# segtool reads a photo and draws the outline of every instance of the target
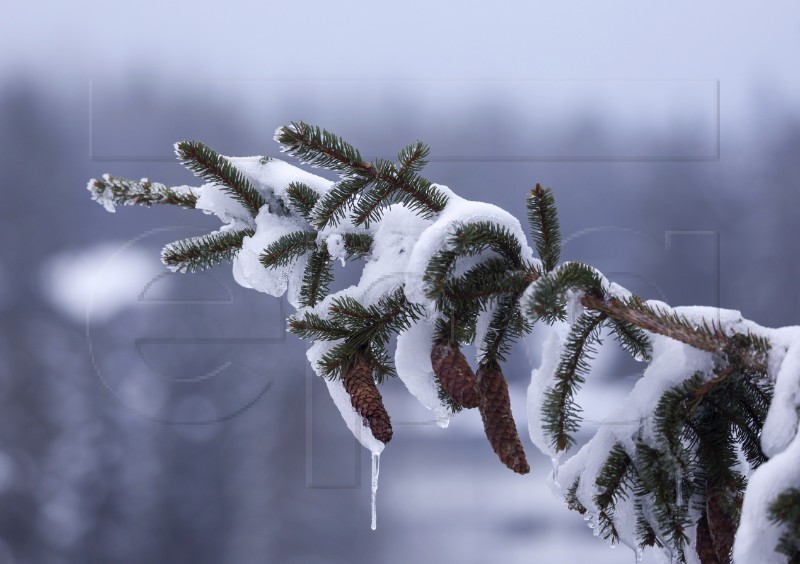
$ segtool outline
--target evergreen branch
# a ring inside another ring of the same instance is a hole
[[[372,235],[365,233],[344,233],[343,236],[344,247],[348,258],[359,258],[367,256],[371,253],[372,249],[373,239]]]
[[[411,166],[398,171],[392,162],[378,160],[375,164],[364,161],[359,151],[339,137],[317,127],[300,122],[292,122],[289,126],[281,127],[276,134],[276,138],[286,151],[313,166],[318,166],[344,173],[343,182],[350,184],[348,198],[339,198],[338,204],[332,200],[328,202],[326,214],[318,216],[320,223],[343,218],[344,212],[341,207],[352,202],[357,194],[373,183],[378,183],[379,196],[372,196],[367,207],[361,209],[355,221],[356,226],[381,217],[379,208],[389,204],[388,197],[393,196],[395,200],[405,204],[411,209],[419,210],[423,217],[428,217],[443,210],[448,198],[429,182],[416,174],[414,162],[423,160],[424,154],[411,160],[415,151],[408,155]]]
[[[398,160],[401,166],[399,175],[403,175],[407,172],[411,172],[416,173],[426,166],[427,162],[427,158],[430,152],[429,146],[418,140],[416,143],[408,145],[401,150],[398,155]]]
[[[643,497],[637,495],[634,499],[634,510],[636,522],[635,525],[635,538],[639,541],[637,547],[641,550],[647,547],[651,547],[656,546],[660,548],[664,546],[644,513],[643,502]],[[642,492],[643,489],[636,473],[634,479],[634,491]]]
[[[397,376],[396,370],[384,345],[372,342],[366,351],[365,356],[370,365],[375,379],[378,384],[381,384],[388,378]]]
[[[197,197],[190,189],[170,187],[160,183],[153,183],[146,179],[138,181],[115,177],[105,173],[101,179],[91,179],[87,186],[93,199],[111,211],[114,205],[142,205],[165,204],[188,208],[195,208]]]
[[[565,501],[568,509],[576,511],[583,516],[587,512],[587,508],[581,503],[577,496],[577,492],[580,485],[580,477],[577,477],[567,489],[565,495]]]
[[[301,286],[299,301],[302,306],[314,306],[318,303],[327,295],[330,283],[334,280],[332,269],[332,264],[329,252],[326,245],[314,250],[311,254],[306,265]]]
[[[320,359],[317,366],[321,377],[333,380],[341,378],[357,361],[360,356],[364,355],[364,351],[360,349],[354,349],[345,341],[336,345]]]
[[[243,243],[243,239],[254,235],[254,231],[249,228],[237,231],[219,231],[206,235],[180,240],[166,245],[162,251],[161,256],[162,262],[175,272],[195,272],[208,269],[224,261],[231,261],[240,249]]]
[[[784,527],[778,544],[774,549],[790,558],[792,564],[800,561],[800,488],[789,488],[777,496],[768,506],[769,519],[775,524]]]
[[[659,531],[677,554],[678,562],[686,563],[684,548],[688,540],[685,530],[690,524],[687,511],[687,504],[677,504],[676,477],[677,473],[682,471],[676,464],[671,456],[666,456],[660,451],[640,441],[637,443],[635,456],[640,483],[640,489],[635,494],[640,497],[650,494],[654,496],[653,513],[657,522]]]
[[[282,236],[267,247],[260,255],[260,262],[266,268],[276,268],[286,266],[290,264],[304,254],[317,248],[316,240],[317,234],[312,231],[297,231]]]
[[[321,199],[313,215],[313,223],[319,229],[336,225],[346,217],[348,210],[356,200],[358,196],[371,182],[370,177],[358,176],[344,178],[333,186]]]
[[[619,536],[614,521],[614,516],[616,512],[616,504],[628,498],[628,490],[632,490],[635,471],[632,460],[620,443],[615,443],[611,450],[609,455],[600,470],[595,482],[599,492],[594,496],[594,502],[600,510],[598,514],[598,525],[604,538],[614,543],[619,543]]]
[[[521,245],[514,235],[503,226],[490,222],[477,222],[465,224],[456,224],[453,234],[448,238],[448,248],[438,251],[429,260],[423,277],[427,296],[433,299],[442,298],[448,278],[452,276],[457,258],[468,256],[475,256],[489,249],[495,251],[506,264],[506,271],[514,269],[524,271],[531,281],[538,278],[539,274],[532,265],[524,264],[521,257]],[[497,279],[504,278],[500,272],[500,263],[495,262],[487,264]]]
[[[354,225],[360,225],[379,220],[385,208],[394,203],[400,203],[409,209],[418,213],[421,217],[428,218],[443,210],[447,202],[447,197],[429,181],[419,176],[409,169],[398,170],[393,162],[377,159],[372,169],[374,173],[374,187],[359,201],[354,210],[352,221]]]
[[[570,329],[559,364],[554,375],[556,382],[545,391],[544,400],[542,408],[543,428],[551,438],[553,447],[558,451],[566,450],[576,442],[571,434],[579,429],[581,418],[579,413],[580,409],[573,399],[575,395],[585,381],[585,376],[590,368],[590,361],[595,353],[594,344],[600,342],[600,328],[607,316],[602,313],[583,313]]]
[[[566,319],[564,295],[571,289],[581,290],[586,294],[581,302],[585,305],[587,297],[591,296],[601,303],[605,303],[603,297],[602,282],[596,270],[582,263],[576,262],[566,262],[553,271],[539,277],[529,288],[525,308],[526,314],[533,319],[542,319],[548,323]],[[598,308],[592,308],[607,314],[611,316],[608,312]]]
[[[652,346],[650,340],[642,329],[627,322],[616,319],[611,319],[608,325],[616,338],[624,350],[634,358],[646,361],[651,361],[651,352]]]
[[[304,183],[295,181],[290,183],[286,190],[287,197],[292,208],[298,212],[307,221],[312,222],[312,210],[320,198],[319,194]]]
[[[499,257],[489,257],[469,269],[461,276],[452,278],[447,281],[439,288],[437,293],[429,296],[437,298],[437,309],[442,310],[447,309],[447,304],[453,304],[455,308],[475,306],[481,309],[485,308],[488,302],[502,294],[515,293],[521,293],[530,284],[531,276],[527,271],[508,270],[505,260]]]
[[[505,226],[489,221],[478,221],[480,222],[460,223],[456,224],[453,234],[449,239],[449,246],[459,256],[475,256],[486,250],[491,249],[506,260],[510,268],[522,268],[524,265],[521,257],[522,249],[520,242]]]
[[[320,362],[320,369],[325,377],[338,377],[351,366],[359,356],[365,356],[372,367],[379,382],[386,376],[394,376],[395,372],[385,348],[392,334],[408,329],[412,323],[418,321],[423,313],[421,306],[408,302],[401,287],[394,292],[386,295],[372,305],[366,307],[350,296],[334,297],[329,308],[329,322],[335,327],[344,332],[345,340],[329,351]]]
[[[408,302],[401,287],[392,294],[388,294],[383,297],[375,304],[365,307],[356,300],[349,296],[339,297],[333,299],[329,308],[331,319],[336,323],[348,329],[351,333],[349,340],[353,345],[365,345],[369,343],[385,344],[392,333],[408,329],[412,322],[418,321],[423,312],[421,306]]]
[[[433,336],[434,342],[447,343],[454,347],[458,347],[460,343],[464,344],[473,342],[475,335],[475,323],[477,318],[478,312],[477,308],[471,308],[468,310],[459,310],[457,314],[454,312],[449,312],[445,315],[441,315],[436,318]]]
[[[532,327],[520,314],[518,306],[519,294],[501,295],[497,300],[497,305],[483,340],[483,353],[479,362],[479,367],[489,367],[505,361],[511,345],[517,338],[530,331]]]
[[[304,312],[301,318],[296,315],[290,317],[288,323],[289,331],[305,340],[317,340],[332,341],[346,338],[351,334],[348,330],[329,320],[323,319],[315,313],[309,312]]]
[[[255,189],[247,178],[227,159],[202,143],[194,141],[182,141],[175,144],[176,153],[183,164],[198,176],[204,178],[207,182],[216,183],[234,199],[242,204],[254,219],[258,215],[260,208],[268,203],[263,196]]]
[[[645,330],[666,336],[699,349],[711,352],[720,352],[730,346],[732,337],[727,336],[717,324],[704,321],[697,326],[680,314],[647,305],[637,295],[625,299],[613,298],[604,298],[594,294],[588,293],[581,297],[581,303],[587,308],[605,313],[610,317],[626,322]],[[742,354],[741,361],[745,367],[755,372],[762,373],[766,372],[766,352],[769,348],[769,343],[763,338],[756,335],[749,334],[740,336],[746,350]],[[533,303],[529,308],[535,312]]]
[[[552,271],[558,263],[561,249],[561,241],[559,221],[553,193],[550,188],[543,188],[538,182],[527,199],[528,218],[533,238],[535,242],[538,254],[542,261],[545,273]]]
[[[277,129],[275,138],[286,152],[298,158],[303,162],[311,165],[336,171],[342,171],[348,174],[358,174],[366,176],[371,165],[363,160],[359,151],[340,137],[316,126],[312,126],[301,121]]]

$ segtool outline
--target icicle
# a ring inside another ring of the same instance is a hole
[[[558,480],[559,460],[557,457],[551,457],[552,471],[552,477],[553,483],[557,488],[561,487]]]
[[[380,452],[372,452],[372,467],[371,490],[371,529],[376,530],[377,525],[376,502],[376,495],[378,487],[378,483],[380,460]]]
[[[436,416],[436,425],[441,428],[445,429],[448,428],[450,420],[450,415],[438,414]]]
[[[676,502],[678,507],[683,506],[683,497],[682,478],[682,474],[681,470],[678,470],[676,482]]]

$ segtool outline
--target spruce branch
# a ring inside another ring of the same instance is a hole
[[[583,516],[587,511],[586,507],[578,500],[577,492],[580,486],[580,477],[577,477],[567,489],[565,493],[565,501],[568,509],[576,511]]]
[[[219,184],[221,188],[237,201],[241,203],[254,218],[258,215],[260,208],[268,203],[263,196],[255,189],[247,178],[227,159],[202,143],[194,141],[182,141],[175,144],[176,153],[183,164],[194,173],[208,182]]]
[[[600,342],[600,329],[607,316],[602,313],[583,313],[570,329],[559,364],[554,375],[556,383],[545,391],[542,413],[545,432],[550,436],[553,448],[557,451],[566,450],[576,442],[571,434],[578,430],[581,421],[580,409],[573,398],[585,381],[585,377],[590,368],[590,362],[595,353],[594,345]]]
[[[539,256],[542,261],[545,272],[550,272],[557,266],[560,257],[561,245],[560,226],[554,196],[551,188],[543,188],[538,182],[535,188],[531,191],[526,201],[528,213],[528,218],[532,234]]]
[[[610,452],[597,477],[595,483],[599,492],[594,496],[594,503],[599,508],[598,521],[601,536],[615,544],[619,542],[619,535],[614,522],[614,516],[616,512],[616,504],[628,498],[634,486],[635,467],[631,458],[620,443],[615,443]]]
[[[633,324],[617,319],[610,319],[607,325],[624,350],[634,358],[650,362],[652,345],[649,338],[643,330]]]
[[[327,295],[330,283],[334,280],[331,258],[327,246],[323,245],[312,252],[309,257],[304,271],[299,298],[300,304],[304,307],[308,306],[313,307],[318,303]]]
[[[290,317],[288,321],[289,331],[305,340],[318,340],[333,341],[347,338],[350,334],[349,330],[327,319],[321,318],[318,314],[311,312],[304,312],[300,318],[296,315]]]
[[[249,229],[234,231],[219,231],[206,235],[180,240],[166,245],[162,251],[161,256],[162,262],[172,270],[178,272],[194,272],[206,270],[224,261],[231,261],[242,247],[243,239],[254,235],[254,231]]]
[[[430,152],[429,146],[420,141],[415,142],[415,143],[408,145],[401,150],[398,155],[398,160],[401,166],[399,174],[401,176],[409,172],[415,173],[420,171],[427,165],[427,158]]]
[[[521,315],[518,305],[520,293],[515,294],[505,294],[496,299],[496,305],[482,343],[482,354],[479,362],[479,366],[489,366],[505,362],[507,355],[510,351],[511,344],[524,334],[530,332],[533,325]]]
[[[312,212],[320,197],[318,193],[302,182],[295,181],[290,183],[286,189],[286,193],[290,206],[306,220],[312,223]]]
[[[635,527],[635,536],[638,541],[638,545],[639,550],[649,547],[657,546],[659,548],[664,546],[653,527],[644,511],[643,502],[643,496],[637,495],[634,499],[634,510],[636,522]],[[645,491],[638,477],[637,472],[634,482],[634,492],[640,492]]]
[[[372,251],[373,237],[368,233],[343,233],[343,240],[348,259],[367,257]]]
[[[330,226],[334,226],[344,220],[358,196],[371,182],[370,177],[364,176],[344,177],[334,185],[322,198],[314,212],[312,219],[315,226],[320,229]]]
[[[409,165],[398,169],[392,162],[378,159],[373,163],[364,161],[359,151],[341,138],[323,129],[300,122],[293,122],[289,125],[278,129],[276,139],[288,153],[313,166],[319,166],[342,173],[344,186],[336,198],[326,196],[322,204],[325,208],[317,215],[318,227],[341,221],[346,214],[346,207],[355,202],[357,196],[370,185],[376,186],[374,195],[367,194],[355,213],[354,224],[359,225],[380,219],[382,208],[394,202],[399,202],[416,211],[423,217],[429,217],[443,210],[448,198],[430,182],[416,174],[417,167],[427,154],[423,148],[417,147],[401,151],[401,163],[404,158]]]
[[[548,323],[566,319],[565,302],[565,297],[568,290],[572,289],[582,291],[585,295],[581,302],[586,305],[587,297],[592,296],[602,303],[604,294],[600,277],[595,269],[584,264],[576,262],[566,262],[551,272],[544,274],[531,284],[527,293],[525,306],[525,313],[532,319],[541,319]],[[592,308],[609,315],[611,315],[599,308]]]
[[[113,205],[140,205],[149,206],[156,204],[174,205],[186,208],[194,208],[197,200],[197,195],[190,189],[183,187],[170,187],[160,183],[155,183],[145,179],[138,181],[121,178],[106,174],[100,179],[91,179],[87,186],[93,199],[113,212]]]
[[[640,484],[636,495],[640,497],[652,495],[654,500],[652,510],[657,522],[659,532],[675,553],[679,562],[686,563],[685,548],[688,541],[686,530],[690,523],[687,504],[678,504],[675,477],[680,470],[672,457],[640,441],[636,446],[635,456]]]
[[[581,299],[581,304],[590,309],[605,313],[610,317],[629,323],[641,329],[666,336],[699,349],[711,352],[720,352],[729,347],[732,341],[716,323],[704,321],[697,326],[680,314],[648,305],[637,296],[621,299],[613,297],[605,297],[592,293],[585,293]],[[745,367],[757,373],[767,373],[766,355],[770,345],[765,339],[756,335],[747,334],[742,336],[737,344],[741,349],[741,361]],[[532,303],[529,307],[532,314],[536,312],[537,303]]]
[[[371,165],[363,160],[360,153],[357,149],[340,137],[316,126],[312,126],[301,121],[278,128],[275,138],[281,145],[284,151],[310,165],[351,174],[357,173],[366,176]]]
[[[777,496],[768,506],[769,519],[775,524],[784,528],[775,550],[789,558],[792,564],[800,561],[800,488],[789,488]]]
[[[262,265],[266,268],[275,268],[287,266],[304,254],[317,248],[316,240],[317,236],[315,232],[311,231],[297,231],[282,236],[267,247],[261,254],[259,258]]]

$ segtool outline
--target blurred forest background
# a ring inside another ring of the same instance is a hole
[[[478,4],[456,15],[436,4],[376,8],[374,13],[347,8],[248,5],[208,12],[184,5],[105,8],[101,3],[80,2],[70,10],[12,7],[0,40],[0,171],[0,538],[0,563],[149,562],[234,563],[435,562],[628,562],[634,554],[625,548],[611,550],[548,492],[549,461],[534,451],[525,431],[525,390],[545,329],[518,345],[507,369],[515,414],[534,470],[528,477],[513,475],[494,458],[476,412],[461,413],[442,431],[396,381],[382,388],[397,431],[382,457],[377,532],[369,529],[369,456],[353,440],[320,382],[307,366],[303,343],[285,332],[286,302],[237,287],[226,265],[199,275],[172,275],[158,261],[162,244],[217,228],[216,219],[186,210],[122,208],[112,216],[90,200],[85,184],[102,173],[179,184],[201,184],[172,157],[172,142],[199,139],[225,155],[280,155],[272,138],[275,127],[300,119],[338,132],[369,156],[389,157],[417,138],[431,145],[431,162],[423,174],[466,197],[495,203],[524,220],[524,195],[537,182],[554,187],[566,242],[562,259],[585,260],[635,292],[676,305],[708,305],[735,309],[764,326],[793,325],[800,320],[798,211],[800,204],[800,82],[792,62],[800,42],[800,9],[775,2],[757,13],[721,2],[692,13],[627,5],[581,7],[581,11],[499,3],[489,13]],[[642,367],[622,357],[609,340],[598,370],[579,396],[586,408],[585,438],[631,387]],[[355,280],[356,263],[338,269],[337,288]]]

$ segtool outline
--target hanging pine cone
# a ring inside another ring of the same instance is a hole
[[[736,532],[738,517],[738,510],[735,506],[737,502],[735,498],[736,494],[723,487],[713,487],[707,480],[706,509],[708,527],[713,546],[720,562],[731,563],[731,556]],[[742,503],[740,498],[737,503]]]
[[[465,408],[471,408],[478,407],[480,402],[479,386],[477,379],[460,349],[445,342],[434,343],[431,353],[431,361],[433,369],[444,391],[458,404]]]
[[[344,387],[350,397],[352,406],[366,421],[374,437],[384,443],[388,443],[391,439],[393,433],[389,416],[383,404],[381,395],[374,381],[371,368],[368,362],[363,356],[359,356],[354,364],[344,374],[342,379]]]
[[[484,425],[486,435],[494,450],[501,460],[507,467],[520,474],[525,474],[530,471],[511,411],[508,389],[505,379],[498,367],[480,367],[477,373],[477,377],[480,387],[480,411]]]

